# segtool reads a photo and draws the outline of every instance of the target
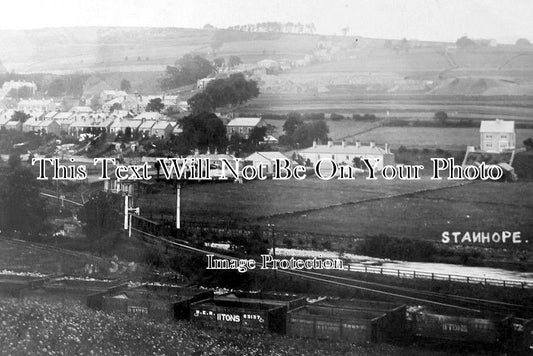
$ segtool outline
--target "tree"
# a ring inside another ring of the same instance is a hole
[[[222,68],[223,67],[225,63],[225,59],[221,57],[218,57],[213,60],[213,62],[214,66],[218,69]]]
[[[343,28],[342,27],[341,31],[344,37],[345,36],[348,34],[349,30],[350,30],[348,26]]]
[[[240,57],[233,55],[229,57],[228,62],[228,67],[232,68],[238,65],[242,64],[242,61]]]
[[[66,85],[64,80],[58,78],[51,82],[49,86],[48,85],[48,90],[47,92],[48,96],[55,97],[63,96],[66,92],[67,90]]]
[[[146,107],[146,111],[153,112],[161,112],[162,109],[163,111],[164,105],[162,102],[161,98],[154,98],[150,100]]]
[[[0,177],[0,229],[4,232],[13,232],[17,231],[27,234],[35,234],[43,232],[47,229],[46,219],[47,215],[44,202],[39,194],[39,184],[31,170],[20,166],[20,157],[19,163],[14,165],[12,169],[4,176]],[[14,162],[10,162],[10,167],[13,163]]]
[[[203,112],[196,115],[191,115],[184,118],[182,122],[182,126],[183,132],[182,136],[190,149],[197,149],[204,150],[208,148],[215,148],[222,150],[226,148],[227,144],[226,128],[221,119],[212,113]]]
[[[200,92],[191,97],[187,101],[191,108],[192,114],[198,114],[206,112],[210,112],[214,111],[214,106],[212,98],[208,94],[204,92]]]
[[[250,142],[254,145],[261,143],[259,142],[263,142],[266,135],[267,127],[254,127],[251,131],[249,137]]]
[[[100,109],[101,108],[101,104],[100,100],[98,96],[94,95],[91,99],[90,102],[90,106],[92,110],[96,111]]]
[[[467,37],[467,36],[463,36],[457,40],[456,43],[457,47],[461,49],[465,49],[475,47],[476,45],[476,43],[472,40]]]
[[[122,80],[120,84],[120,89],[128,93],[131,91],[131,85],[130,81],[126,79],[122,79]]]
[[[103,192],[99,192],[91,197],[80,210],[78,216],[83,224],[83,229],[88,239],[95,241],[103,238],[111,232],[120,230],[121,226],[121,217],[119,213],[121,210],[121,201],[118,195],[111,194]]]
[[[527,151],[532,151],[533,149],[533,137],[532,139],[531,137],[523,141],[524,146],[525,146]]]
[[[304,123],[302,119],[300,114],[296,112],[294,112],[289,114],[287,119],[283,125],[283,130],[288,136],[292,136],[297,128],[298,127],[302,125]]]
[[[198,55],[187,54],[176,62],[175,66],[167,66],[165,78],[161,82],[161,86],[163,90],[173,89],[182,86],[193,84],[198,80],[206,77],[213,73],[215,68],[213,66],[210,61]]]
[[[521,46],[526,47],[531,45],[530,41],[526,38],[519,38],[516,42],[515,44],[518,46]]]
[[[111,106],[110,111],[110,112],[119,111],[117,110],[122,110],[122,105],[119,103],[115,103]]]
[[[21,111],[15,111],[12,116],[11,119],[13,121],[19,121],[23,123],[32,116]]]
[[[218,107],[223,107],[229,105],[239,105],[259,95],[259,90],[256,82],[252,80],[246,80],[242,73],[237,73],[229,76],[229,78],[221,79],[216,79],[210,82],[203,92],[196,94],[187,101],[192,108],[193,113],[210,112],[214,111]]]
[[[434,120],[438,121],[443,125],[447,122],[448,118],[448,116],[446,112],[442,111],[437,111],[434,116]]]

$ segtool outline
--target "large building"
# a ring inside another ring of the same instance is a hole
[[[502,152],[506,150],[513,150],[516,146],[516,140],[515,125],[514,121],[505,121],[498,119],[493,121],[482,121],[480,128],[480,150],[488,152]]]
[[[263,127],[267,124],[260,118],[254,118],[240,117],[232,120],[227,124],[227,134],[229,138],[235,134],[240,136],[241,138],[248,139],[254,127]]]
[[[35,112],[47,112],[52,111],[56,109],[56,104],[51,100],[46,99],[38,100],[29,99],[27,100],[20,100],[18,104],[18,110],[26,113],[27,114],[31,114]]]
[[[355,158],[362,159],[368,159],[374,168],[374,169],[381,170],[384,165],[392,165],[395,163],[394,158],[394,154],[390,152],[388,145],[381,147],[376,146],[373,141],[368,145],[361,145],[358,141],[353,145],[347,145],[344,141],[340,144],[334,144],[330,140],[327,145],[319,145],[314,142],[312,147],[299,151],[298,153],[305,161],[309,160],[313,164],[317,162],[318,160],[326,158],[333,160],[336,164],[343,164],[352,165]]]

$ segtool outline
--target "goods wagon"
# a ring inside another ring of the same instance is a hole
[[[503,330],[507,332],[503,338],[503,342],[506,349],[513,355],[521,356],[523,355],[533,355],[533,319],[528,319],[513,317],[508,317],[508,327]]]
[[[89,307],[102,310],[108,312],[116,312],[137,315],[159,320],[187,319],[189,315],[189,308],[191,303],[209,298],[213,296],[213,292],[198,289],[175,286],[166,286],[145,284],[137,287],[114,288],[103,293],[92,295],[87,298],[87,303]]]
[[[334,307],[328,307],[308,305],[295,309],[288,312],[287,321],[287,329],[288,335],[295,337],[299,337],[323,339],[338,339],[353,343],[380,342],[384,336],[383,331],[387,326],[386,316],[385,313],[364,311]]]
[[[242,292],[231,292],[217,297],[218,300],[237,300],[241,302],[255,302],[260,301],[267,304],[279,306],[283,308],[284,312],[282,316],[282,320],[279,321],[280,325],[277,332],[284,334],[286,333],[286,317],[288,311],[307,304],[305,297],[295,295],[275,293],[257,292]]]
[[[259,299],[234,300],[223,297],[216,297],[210,300],[191,304],[191,320],[205,326],[218,327],[226,329],[251,330],[260,332],[267,331],[278,333],[283,333],[286,310],[283,306],[265,302]]]
[[[413,313],[412,318],[414,323],[413,328],[413,333],[417,336],[426,338],[488,344],[494,344],[499,342],[500,336],[506,322],[502,319],[500,320],[492,318],[474,315],[476,316],[461,315],[463,316],[437,314],[428,311]]]
[[[312,303],[314,305],[328,307],[337,307],[362,311],[376,312],[385,313],[387,321],[386,325],[385,336],[387,340],[403,339],[405,337],[406,323],[406,305],[404,304],[370,300],[358,299],[348,299],[326,298]]]

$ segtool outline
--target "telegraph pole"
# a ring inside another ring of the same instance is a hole
[[[176,228],[179,230],[181,228],[180,215],[180,197],[181,183],[179,182],[177,182],[176,187]]]

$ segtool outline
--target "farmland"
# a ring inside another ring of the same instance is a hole
[[[182,189],[182,213],[185,219],[197,219],[209,221],[253,219],[268,216],[327,207],[334,205],[350,203],[368,199],[381,198],[393,195],[413,192],[422,189],[451,186],[458,182],[436,182],[425,178],[419,181],[387,181],[383,180],[373,181],[359,177],[352,181],[342,181],[336,180],[324,181],[311,177],[300,181],[292,180],[282,181],[272,180],[247,182],[243,185],[231,183],[205,184],[191,184]],[[169,187],[156,194],[140,196],[138,202],[144,214],[157,216],[158,213],[174,214],[175,194]]]
[[[479,146],[479,128],[451,128],[407,127],[380,127],[353,137],[354,140],[359,140],[362,142],[368,142],[373,141],[381,144],[388,143],[393,148],[397,148],[400,146],[422,148],[437,148],[446,149],[465,150],[467,145],[474,146]],[[533,129],[516,129],[516,142],[518,147],[522,146],[522,142],[529,137],[533,137]]]
[[[89,255],[85,255],[69,253],[63,253],[56,250],[50,250],[36,247],[27,244],[23,245],[6,240],[0,240],[0,270],[12,270],[18,272],[38,272],[46,274],[67,273],[77,274],[83,271],[85,264],[90,264],[99,265],[103,270],[107,264],[103,264],[101,259],[95,258]]]
[[[301,214],[273,219],[274,223],[281,229],[303,230],[361,236],[384,234],[392,236],[424,239],[438,241],[443,231],[521,231],[523,237],[532,237],[533,227],[530,217],[533,212],[533,201],[523,196],[523,192],[532,189],[531,183],[521,183],[512,185],[487,182],[467,185],[439,191],[431,191],[408,196],[335,207]]]
[[[519,121],[529,121],[533,115],[533,109],[531,105],[531,97],[458,97],[438,95],[426,96],[393,94],[385,95],[377,93],[353,93],[348,86],[335,88],[327,93],[285,93],[281,94],[269,93],[263,93],[257,98],[252,100],[239,110],[244,113],[258,113],[262,112],[277,113],[284,113],[292,111],[309,112],[332,112],[350,115],[354,113],[358,114],[371,113],[381,117],[387,117],[387,111],[391,118],[414,119],[432,119],[435,112],[441,110],[446,111],[451,118],[484,119],[511,119]]]
[[[302,233],[317,233],[337,235],[362,236],[385,234],[392,236],[440,241],[442,231],[521,231],[523,237],[531,236],[533,229],[530,218],[533,211],[533,201],[522,193],[531,189],[532,182],[509,184],[486,182],[462,185],[447,180],[433,181],[425,177],[418,181],[386,181],[382,179],[370,181],[361,177],[353,181],[321,181],[315,178],[308,178],[302,181],[256,181],[240,184],[193,184],[182,189],[182,216],[185,220],[202,221],[237,221],[250,224],[274,223],[277,229]],[[138,201],[143,215],[157,217],[161,213],[168,218],[174,214],[174,194],[170,191],[141,197]],[[424,189],[429,191],[409,194]],[[448,187],[442,190],[434,189]]]

